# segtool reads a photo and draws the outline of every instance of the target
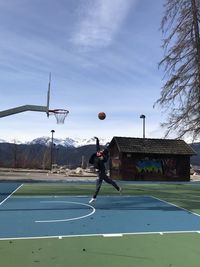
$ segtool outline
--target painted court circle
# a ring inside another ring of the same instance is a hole
[[[48,220],[38,220],[34,222],[38,223],[52,223],[65,222],[77,220],[83,219],[90,216],[96,212],[94,211],[96,211],[94,207],[88,204],[78,202],[64,201],[40,201],[40,203],[48,203],[46,204],[55,203],[63,203],[77,205],[84,206],[91,209],[92,210],[88,213],[84,215],[76,217],[60,219]]]

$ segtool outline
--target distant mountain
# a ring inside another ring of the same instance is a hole
[[[90,139],[85,138],[81,139],[82,138],[72,138],[68,137],[64,139],[58,138],[53,138],[53,141],[56,146],[61,145],[59,146],[70,147],[79,147],[87,145],[94,145],[96,142],[95,138],[88,138]],[[37,144],[48,146],[51,144],[51,137],[43,136],[44,137],[39,137],[28,142],[23,142],[19,140],[15,139],[14,139],[11,141],[7,141],[3,139],[0,139],[0,143],[20,144],[28,144],[32,145]],[[104,138],[99,138],[100,140],[100,144],[104,146],[107,143],[112,141]]]
[[[66,147],[75,147],[76,141],[70,138],[62,139],[55,138],[54,137],[53,142],[56,146],[59,145]],[[48,146],[51,144],[52,140],[50,137],[41,137],[37,138],[33,140],[31,140],[33,141],[26,143],[31,145],[38,144]]]
[[[88,166],[89,157],[97,150],[95,145],[96,141],[94,138],[88,139],[76,139],[68,138],[62,139],[54,138],[53,141],[54,145],[52,151],[51,143],[52,141],[50,137],[41,137],[35,139],[30,142],[25,143],[21,143],[17,140],[13,140],[12,142],[8,142],[4,140],[0,141],[0,167],[28,168],[35,169],[49,169],[51,161],[51,156],[53,163],[71,168],[75,168],[79,166]],[[105,145],[108,141],[100,138],[100,145]]]
[[[89,159],[90,155],[95,152],[95,145],[90,145],[78,147],[77,148],[73,147],[67,147],[60,145],[54,146],[52,151],[50,146],[42,144],[26,144],[4,143],[0,143],[0,167],[13,168],[21,168],[28,169],[26,168],[35,169],[49,169],[51,165],[51,157],[52,159],[52,163],[57,164],[61,166],[65,166],[69,168],[75,168],[81,166],[87,166]]]
[[[59,146],[70,147],[75,147],[75,148],[88,145],[94,145],[96,141],[95,138],[85,139],[87,138],[83,139],[78,138],[74,139],[68,137],[68,138],[63,139],[55,138],[54,137],[53,141],[56,146],[61,145]],[[50,137],[40,137],[35,139],[30,142],[26,143],[29,144],[38,144],[47,146],[52,143],[50,142],[52,141]],[[103,145],[104,145],[110,141],[106,140],[107,139],[100,138],[100,144]]]

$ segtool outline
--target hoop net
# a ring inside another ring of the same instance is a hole
[[[49,115],[54,115],[56,119],[58,125],[59,124],[64,124],[65,120],[65,119],[69,113],[69,111],[65,109],[55,109],[53,110],[49,110]]]

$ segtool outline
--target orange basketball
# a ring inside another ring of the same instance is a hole
[[[106,118],[106,114],[103,112],[99,112],[98,117],[100,120],[104,120]]]

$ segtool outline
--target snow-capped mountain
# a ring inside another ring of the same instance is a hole
[[[55,145],[61,145],[65,147],[78,147],[82,146],[95,144],[96,142],[95,138],[85,139],[78,138],[74,139],[68,137],[64,139],[62,139],[54,138],[53,141]],[[30,144],[35,144],[50,145],[52,141],[53,140],[49,137],[40,137],[35,139],[30,142],[27,143]],[[110,141],[111,140],[105,140],[107,139],[100,138],[100,144],[103,145],[104,145]]]
[[[53,141],[55,145],[61,145],[67,147],[75,147],[74,143],[76,142],[74,140],[70,138],[62,139],[54,138]],[[36,144],[47,145],[47,147],[50,143],[51,145],[52,139],[49,137],[41,137],[37,138],[28,143],[29,144]]]
[[[95,138],[88,138],[90,139],[85,138],[81,139],[82,138],[72,138],[68,137],[64,139],[58,138],[53,138],[53,143],[57,146],[60,145],[66,147],[75,147],[75,148],[87,145],[92,145],[96,143],[96,142]],[[23,144],[31,144],[29,145],[39,144],[48,146],[51,144],[52,140],[52,138],[50,137],[43,136],[32,140],[33,141],[25,142],[14,139],[10,141],[7,141],[3,139],[0,139],[0,143],[6,143]],[[111,140],[107,140],[103,138],[99,138],[100,144],[101,145],[106,145]]]

